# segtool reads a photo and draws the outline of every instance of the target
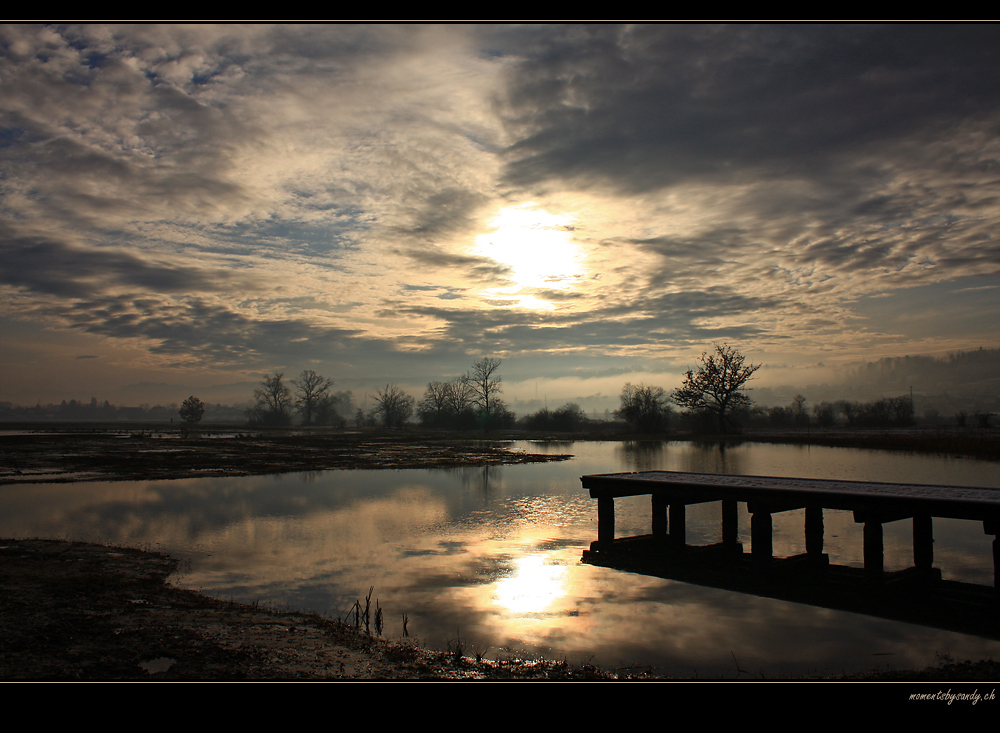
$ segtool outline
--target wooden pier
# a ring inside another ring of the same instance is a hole
[[[598,540],[592,544],[590,553],[614,553],[624,542],[615,538],[615,498],[648,494],[651,498],[651,534],[644,536],[666,551],[685,549],[685,506],[709,502],[721,502],[722,543],[713,546],[722,555],[743,556],[742,546],[737,543],[737,502],[746,502],[751,518],[751,557],[755,568],[766,571],[772,564],[771,515],[795,509],[805,509],[805,560],[817,568],[829,563],[823,549],[823,509],[852,510],[856,522],[864,524],[864,576],[874,581],[884,576],[882,524],[912,518],[914,571],[930,574],[933,566],[933,517],[981,521],[986,535],[993,535],[994,586],[1000,589],[1000,490],[970,487],[885,483],[653,471],[645,472],[589,475],[581,477],[582,484],[598,502]]]

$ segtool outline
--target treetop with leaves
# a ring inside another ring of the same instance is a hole
[[[179,411],[179,415],[184,423],[191,425],[198,423],[203,417],[205,410],[205,404],[198,398],[192,395],[183,402]]]

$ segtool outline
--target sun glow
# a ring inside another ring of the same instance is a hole
[[[529,555],[516,560],[517,570],[513,575],[497,583],[495,599],[497,603],[514,613],[522,614],[539,613],[544,611],[565,594],[566,568],[560,565],[547,564],[543,556]]]
[[[533,203],[502,208],[489,223],[491,231],[476,237],[474,253],[488,257],[511,268],[511,286],[488,289],[487,296],[499,302],[534,309],[553,309],[553,305],[544,298],[544,294],[530,291],[569,291],[584,278],[583,251],[573,237],[575,218],[571,215],[555,215],[538,208]]]

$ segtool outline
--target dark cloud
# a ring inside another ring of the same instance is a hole
[[[507,281],[513,271],[510,266],[500,263],[488,257],[447,252],[436,246],[430,245],[422,247],[415,247],[395,250],[395,252],[413,261],[418,265],[438,269],[454,269],[462,271],[473,280],[498,283]]]
[[[169,300],[122,295],[61,302],[40,307],[38,311],[76,330],[119,339],[140,339],[146,342],[151,353],[178,359],[180,363],[193,362],[206,366],[236,366],[242,369],[263,368],[276,363],[302,363],[313,358],[340,358],[344,352],[363,351],[365,346],[351,343],[360,332],[320,326],[298,318],[274,319],[251,318],[228,307],[196,297],[186,297]]]
[[[182,265],[114,249],[85,248],[44,236],[21,233],[16,227],[0,224],[0,282],[40,294],[77,298],[100,294],[112,287],[138,288],[151,293],[197,293],[226,291],[238,283],[244,288],[249,286],[250,278],[235,271]]]
[[[476,223],[472,215],[488,200],[482,195],[472,191],[455,188],[450,188],[443,191],[436,191],[429,194],[412,216],[412,220],[403,232],[421,238],[426,237],[432,239],[452,232],[470,229]]]
[[[518,50],[524,59],[512,64],[502,111],[518,139],[510,148],[506,180],[516,186],[533,185],[549,179],[602,180],[630,193],[694,180],[811,177],[841,164],[839,158],[915,135],[938,136],[969,116],[995,117],[1000,109],[1000,30],[996,26],[926,25],[880,26],[839,25],[779,26],[603,26],[556,28],[527,41]]]
[[[445,322],[442,333],[435,338],[480,350],[522,354],[550,352],[568,348],[597,348],[614,352],[623,348],[654,345],[681,348],[721,339],[743,339],[759,333],[760,329],[747,323],[723,326],[705,326],[699,324],[708,319],[737,317],[745,322],[751,320],[754,313],[776,307],[779,303],[772,299],[747,297],[723,288],[715,288],[702,291],[664,294],[635,302],[595,307],[584,313],[550,313],[511,308],[499,308],[483,311],[396,305],[392,312],[397,315],[409,314],[430,317]]]

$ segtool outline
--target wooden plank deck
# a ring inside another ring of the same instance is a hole
[[[1000,490],[972,487],[827,480],[760,476],[703,474],[665,471],[642,472],[588,475],[581,477],[582,484],[598,502],[598,540],[591,545],[591,553],[611,554],[616,551],[614,499],[648,494],[651,498],[651,538],[664,548],[685,548],[685,507],[690,504],[721,502],[722,542],[719,546],[721,557],[743,555],[741,546],[737,544],[737,502],[745,502],[751,515],[751,555],[755,569],[765,570],[772,565],[771,514],[805,508],[806,559],[818,568],[828,564],[823,551],[823,509],[852,510],[856,522],[864,524],[864,572],[869,581],[884,578],[882,524],[903,519],[913,519],[914,569],[918,575],[933,576],[933,517],[982,521],[985,534],[993,535],[994,586],[1000,589],[1000,541],[996,537],[1000,528]]]

